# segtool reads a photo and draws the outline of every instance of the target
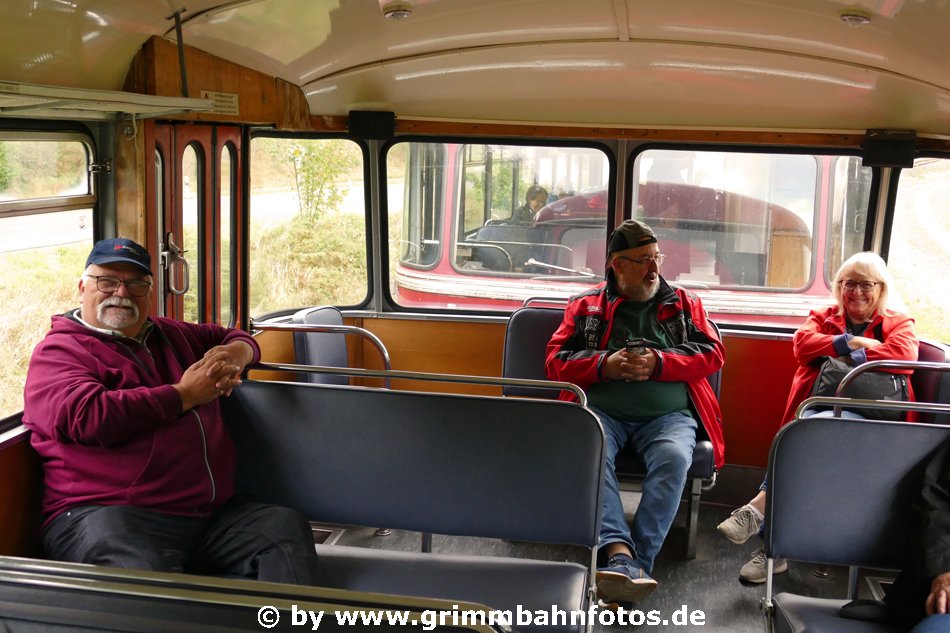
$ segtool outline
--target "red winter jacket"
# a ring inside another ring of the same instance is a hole
[[[225,426],[218,400],[183,412],[181,399],[173,384],[179,381],[186,368],[202,357],[209,348],[241,339],[254,348],[254,363],[260,358],[259,347],[249,334],[211,324],[191,324],[164,318],[150,318],[151,326],[143,342],[95,330],[66,315],[52,317],[52,328],[33,352],[25,385],[23,422],[32,432],[31,442],[45,466],[43,512],[47,522],[65,509],[80,505],[132,505],[178,515],[203,515],[228,500],[234,493],[236,450]]]
[[[651,380],[686,383],[691,404],[714,448],[714,459],[717,469],[724,465],[724,444],[721,413],[718,401],[706,377],[723,367],[725,353],[724,346],[706,317],[706,313],[699,297],[682,288],[670,286],[661,276],[657,317],[670,339],[677,342],[673,347],[656,351],[658,359],[656,371]],[[585,390],[592,384],[606,381],[601,372],[606,357],[615,350],[606,350],[618,304],[627,300],[614,291],[612,285],[605,283],[572,299],[566,309],[564,319],[547,346],[546,371],[551,380],[571,382]],[[575,400],[573,393],[565,391],[559,397],[565,400]]]
[[[811,311],[805,322],[796,332],[793,338],[793,353],[799,365],[794,376],[785,411],[782,418],[783,425],[793,420],[798,406],[810,395],[819,372],[819,359],[828,356],[841,356],[841,349],[835,347],[835,338],[848,339],[845,318],[837,304]],[[874,339],[880,326],[883,344],[866,350],[860,349],[850,353],[853,365],[858,365],[875,360],[901,360],[916,361],[918,357],[918,340],[914,330],[914,320],[909,315],[888,310],[884,315],[876,315],[868,325],[863,336]],[[910,402],[914,400],[912,388],[908,380],[908,394]],[[907,419],[913,421],[918,419],[914,412],[906,414]],[[911,374],[912,370],[890,370],[894,373]]]

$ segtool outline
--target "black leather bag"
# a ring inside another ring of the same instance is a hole
[[[883,372],[868,371],[863,373],[850,383],[842,396],[850,398],[897,401],[908,401],[907,375]],[[813,396],[835,396],[838,386],[842,380],[854,367],[834,357],[826,357],[822,363],[811,394]],[[903,411],[893,410],[866,408],[847,409],[866,418],[885,420],[900,420]],[[833,407],[824,406],[815,408],[826,410]]]

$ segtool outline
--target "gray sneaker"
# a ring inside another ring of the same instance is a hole
[[[765,582],[767,578],[766,570],[767,556],[764,549],[759,549],[754,553],[752,558],[742,566],[739,573],[740,579],[746,582],[756,584],[760,584]],[[773,574],[785,573],[788,569],[788,562],[784,559],[774,559],[773,564]]]
[[[744,544],[748,539],[757,534],[763,522],[751,505],[746,504],[732,512],[729,518],[722,522],[717,526],[717,530],[730,541],[737,544]]]

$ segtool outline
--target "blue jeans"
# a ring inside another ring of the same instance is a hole
[[[950,630],[950,614],[937,614],[928,616],[921,621],[916,627],[911,630],[911,633],[945,633]]]
[[[626,543],[631,549],[639,566],[647,573],[652,573],[653,562],[669,530],[679,505],[696,441],[697,422],[691,417],[678,412],[665,415],[645,423],[626,422],[615,419],[600,411],[593,409],[603,425],[606,439],[606,467],[602,498],[602,523],[600,533],[600,547],[617,542]],[[641,501],[634,516],[632,533],[626,522],[619,490],[619,484],[614,467],[616,455],[629,441],[646,466],[647,473],[642,485]]]

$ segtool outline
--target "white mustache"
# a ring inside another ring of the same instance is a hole
[[[97,308],[97,315],[100,321],[103,321],[105,312],[108,307],[116,307],[129,308],[133,311],[132,320],[133,321],[137,319],[139,315],[138,307],[134,302],[127,298],[113,295],[107,298],[100,303]]]

